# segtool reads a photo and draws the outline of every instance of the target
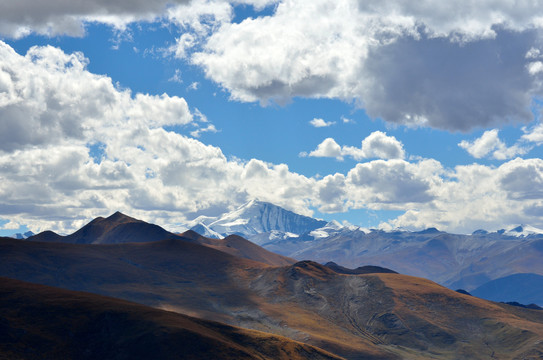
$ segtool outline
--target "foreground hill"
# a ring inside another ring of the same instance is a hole
[[[317,348],[282,337],[234,327],[215,322],[206,321],[121,300],[87,293],[70,291],[46,286],[38,285],[0,277],[0,312],[2,319],[0,326],[0,358],[13,359],[187,359],[340,359],[335,356]]]
[[[494,303],[451,291],[428,280],[392,273],[354,275],[340,274],[325,266],[309,261],[278,267],[230,255],[212,248],[178,239],[146,243],[99,245],[31,242],[5,238],[0,240],[0,275],[27,281],[108,295],[190,315],[283,336],[321,348],[348,359],[456,358],[485,359],[492,358],[538,358],[543,356],[543,312]]]

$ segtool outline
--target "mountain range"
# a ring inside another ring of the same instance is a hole
[[[275,348],[261,349],[268,340],[249,349],[242,346],[252,334],[263,339],[287,339],[275,340],[280,348],[305,350],[305,358],[335,356],[351,359],[504,358],[539,358],[543,353],[543,312],[491,302],[450,290],[427,279],[399,274],[385,268],[361,266],[356,270],[329,263],[325,266],[313,261],[297,261],[284,256],[263,262],[257,259],[270,252],[238,236],[218,240],[206,238],[190,231],[180,235],[166,232],[166,238],[158,240],[152,237],[161,231],[156,226],[116,213],[109,217],[94,220],[78,231],[68,236],[38,235],[27,240],[0,238],[0,275],[11,279],[56,287],[42,290],[52,295],[40,301],[40,290],[29,290],[28,296],[7,290],[10,298],[4,305],[9,316],[0,329],[16,340],[6,345],[0,342],[0,355],[21,353],[21,348],[13,349],[13,343],[20,347],[34,344],[54,327],[53,335],[66,328],[65,332],[48,338],[52,345],[66,333],[79,334],[111,334],[113,341],[135,343],[134,333],[127,333],[127,339],[120,338],[124,326],[139,329],[140,339],[145,339],[146,334],[159,332],[158,344],[165,339],[162,334],[174,334],[170,327],[150,322],[154,312],[142,308],[131,315],[118,315],[119,307],[100,313],[91,303],[102,304],[110,300],[92,298],[89,304],[80,293],[72,294],[83,301],[74,305],[72,295],[58,288],[94,293],[186,315],[206,328],[193,337],[198,344],[202,335],[208,339],[218,334],[212,329],[224,329],[223,342],[208,345],[220,349],[224,346],[267,354]],[[80,308],[81,322],[74,315],[59,317],[57,326],[52,317],[41,317],[49,305],[56,311],[68,313]],[[248,332],[232,337],[232,326],[265,332],[266,334]],[[35,327],[28,323],[33,314],[38,314]],[[288,339],[312,346],[306,348],[290,343]],[[34,287],[28,284],[12,283],[5,286]],[[209,325],[208,321],[218,321],[230,325]],[[17,335],[32,331],[39,337]],[[90,318],[103,319],[96,323],[82,321]],[[148,234],[153,240],[145,242],[142,234]],[[117,327],[111,327],[119,318],[124,321]],[[150,314],[138,320],[140,311]],[[129,310],[132,305],[116,302]],[[87,338],[74,335],[74,341]]]
[[[240,235],[270,251],[299,260],[308,259],[321,263],[332,261],[343,266],[355,268],[363,264],[368,264],[390,268],[404,274],[428,278],[452,289],[462,288],[471,291],[492,281],[519,273],[532,273],[543,276],[543,230],[527,225],[516,226],[511,229],[492,232],[480,229],[468,235],[446,233],[433,228],[415,232],[402,230],[390,231],[366,229],[351,225],[343,225],[336,221],[327,223],[290,212],[268,203],[252,201],[236,210],[217,218],[208,218],[194,226],[193,230],[219,237],[227,235],[232,232]],[[523,301],[518,291],[511,291],[509,301]],[[485,296],[492,300],[502,299],[485,292]],[[298,224],[288,228],[283,224]],[[543,297],[543,288],[540,292],[539,298]]]

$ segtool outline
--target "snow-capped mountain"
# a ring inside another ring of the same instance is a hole
[[[224,237],[220,234],[214,231],[208,227],[208,226],[201,222],[198,222],[198,223],[190,227],[190,230],[194,231],[203,236],[210,238],[220,239]]]
[[[523,224],[511,229],[504,232],[503,235],[509,236],[520,237],[527,237],[531,235],[536,235],[543,234],[543,230],[529,225],[525,225]]]
[[[309,232],[309,236],[315,239],[325,238],[342,233],[347,232],[355,231],[360,229],[359,227],[349,224],[342,225],[337,220],[332,220],[322,227]]]
[[[313,218],[297,214],[270,203],[253,200],[235,210],[225,214],[214,220],[211,218],[200,219],[199,223],[193,225],[192,230],[200,232],[197,230],[206,231],[210,234],[219,234],[222,236],[233,234],[237,234],[250,239],[253,235],[268,234],[267,238],[277,238],[290,237],[309,232],[326,225],[325,221],[313,219]]]
[[[13,234],[10,236],[11,238],[20,239],[25,239],[34,235],[35,235],[32,231],[28,231],[24,233],[19,233]]]

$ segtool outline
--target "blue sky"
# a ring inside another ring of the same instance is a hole
[[[418,6],[392,0],[383,2],[317,1],[310,5],[300,1],[159,1],[148,5],[127,0],[65,3],[52,0],[43,8],[27,0],[0,6],[0,167],[0,236],[29,229],[71,232],[95,216],[105,216],[117,210],[174,230],[199,215],[218,215],[256,197],[294,211],[330,220],[344,220],[366,227],[419,229],[432,226],[453,232],[470,232],[482,227],[492,230],[523,223],[543,227],[543,129],[539,121],[543,88],[542,3],[523,4],[514,8],[505,1],[484,2],[469,8],[462,1],[452,5],[429,2]]]

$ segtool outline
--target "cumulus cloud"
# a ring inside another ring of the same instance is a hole
[[[0,6],[0,34],[16,37],[21,37],[33,32],[50,36],[64,35],[80,36],[84,34],[84,22],[97,21],[110,24],[121,28],[130,22],[137,20],[151,20],[165,11],[168,4],[181,4],[186,3],[190,0],[164,0],[152,1],[130,0],[100,0],[96,1],[74,0],[54,0],[45,2],[28,0],[2,2]]]
[[[157,127],[168,125],[182,125],[192,122],[192,115],[185,100],[176,96],[139,94],[132,96],[130,91],[116,89],[109,77],[92,74],[86,70],[87,61],[81,53],[67,54],[60,50],[49,46],[31,48],[25,56],[21,56],[5,43],[0,42],[0,56],[3,60],[0,64],[0,137],[0,151],[13,151],[31,146],[54,144],[77,141],[84,143],[96,138],[101,131],[104,137],[117,126],[130,121],[134,126]]]
[[[510,198],[521,200],[534,199],[543,199],[543,159],[530,159],[524,160],[520,159],[516,159],[504,165],[503,164],[499,179],[501,187],[506,190]]]
[[[535,143],[535,144],[540,145],[543,143],[543,124],[540,123],[531,129],[527,130],[525,130],[525,134],[521,137],[522,140]]]
[[[165,126],[197,123],[205,128],[210,125],[196,109],[192,115],[184,99],[167,95],[135,94],[115,87],[110,78],[90,73],[86,67],[88,61],[81,53],[69,54],[51,47],[35,47],[24,56],[16,53],[6,44],[0,42],[0,128],[0,217],[19,224],[26,224],[34,231],[48,228],[65,232],[80,226],[90,218],[120,210],[137,217],[164,225],[173,230],[176,224],[205,212],[217,214],[252,198],[259,198],[310,216],[312,207],[324,212],[333,212],[351,209],[400,210],[405,212],[388,225],[417,228],[432,226],[448,231],[469,232],[481,227],[494,229],[521,222],[541,226],[543,167],[542,159],[513,159],[497,167],[470,165],[447,169],[434,159],[405,160],[405,152],[400,141],[382,132],[374,132],[364,139],[359,148],[341,146],[332,138],[326,139],[315,150],[316,154],[338,158],[356,155],[358,160],[383,158],[357,164],[345,174],[326,174],[321,178],[304,176],[291,171],[286,164],[274,164],[255,159],[245,161],[227,158],[220,149],[183,135],[165,130]],[[490,155],[500,149],[498,132],[473,153]],[[537,142],[540,127],[536,127],[524,135]],[[91,153],[97,145],[101,149],[100,156]],[[465,147],[474,147],[476,140]]]
[[[543,195],[539,189],[543,178],[542,159],[522,159],[518,158],[509,161],[496,168],[476,164],[464,166],[458,166],[450,170],[434,190],[435,197],[432,203],[408,210],[402,215],[390,222],[391,227],[423,228],[432,225],[442,229],[463,233],[470,233],[477,228],[485,228],[489,230],[495,230],[522,223],[528,223],[538,226],[542,223],[538,217],[543,204]]]
[[[65,0],[52,0],[45,2],[38,2],[31,0],[6,1],[0,4],[0,34],[17,38],[25,36],[31,33],[36,33],[48,36],[66,35],[73,36],[82,36],[85,32],[85,24],[92,22],[105,23],[123,31],[128,24],[140,21],[154,21],[166,19],[174,22],[183,27],[189,27],[202,35],[212,27],[222,22],[231,20],[232,4],[244,4],[254,6],[258,11],[276,0],[237,0],[233,1],[219,0],[206,0],[202,1],[188,0],[161,0],[153,1],[131,0],[96,0],[92,1],[78,0],[69,1]]]
[[[532,48],[538,49],[538,29],[543,23],[538,15],[542,4],[538,2],[524,2],[513,5],[505,1],[487,1],[468,4],[462,1],[451,4],[435,1],[413,4],[395,0],[375,2],[349,0],[331,3],[323,0],[308,6],[300,1],[283,1],[277,5],[274,15],[245,20],[238,24],[224,23],[207,38],[202,49],[191,54],[191,61],[202,67],[208,77],[230,91],[232,98],[240,101],[283,102],[293,97],[334,98],[355,102],[366,109],[370,116],[395,123],[465,131],[478,127],[495,125],[513,121],[529,121],[532,117],[529,108],[533,96],[542,96],[539,61],[525,56]]]
[[[485,157],[491,153],[493,158],[500,160],[504,160],[525,154],[531,149],[529,147],[518,144],[508,147],[498,138],[499,130],[494,129],[492,130],[485,131],[481,137],[471,142],[465,140],[461,141],[458,145],[465,150],[472,156],[476,158],[481,158]]]
[[[191,1],[184,0],[147,2],[138,0],[92,1],[77,1],[54,0],[43,4],[28,0],[0,4],[0,33],[16,37],[35,32],[52,36],[60,34],[82,35],[86,22],[101,22],[121,28],[135,21],[161,21],[175,24],[181,31],[170,51],[175,55],[201,67],[207,76],[228,91],[234,100],[284,103],[294,97],[331,98],[352,102],[365,109],[370,116],[393,123],[460,131],[512,122],[525,122],[533,118],[529,108],[534,97],[541,97],[543,90],[543,63],[539,33],[543,25],[540,1],[513,3],[501,0],[479,1],[475,4],[466,0],[449,3],[430,1],[415,3],[397,0],[377,1],[346,0],[337,2],[317,0],[310,6],[299,0],[272,1],[260,0],[236,1],[217,0]],[[272,15],[249,18],[234,24],[234,5],[247,4],[259,9],[274,2],[276,6]]]
[[[317,196],[320,204],[319,211],[326,213],[341,212],[347,210],[346,201],[348,197],[347,194],[346,179],[343,174],[337,173],[333,175],[328,175],[318,182],[317,187]]]
[[[405,155],[402,143],[392,136],[387,136],[385,132],[375,131],[363,140],[360,148],[348,146],[341,146],[332,138],[327,138],[313,150],[307,156],[314,157],[333,157],[341,161],[345,156],[349,156],[356,160],[360,160],[368,158],[395,159],[403,159]],[[307,153],[301,153],[303,157]]]
[[[422,203],[431,201],[434,197],[431,186],[434,179],[441,169],[441,165],[437,161],[427,160],[417,163],[410,163],[403,160],[375,160],[368,163],[357,164],[347,175],[347,180],[351,186],[351,192],[358,193],[358,197],[366,203]]]
[[[332,138],[326,138],[323,142],[318,145],[317,148],[309,153],[308,156],[313,157],[334,157],[339,160],[343,160],[343,151],[340,145]]]
[[[335,122],[327,122],[321,118],[315,118],[309,122],[311,125],[318,128],[323,127],[327,127],[335,124]]]

